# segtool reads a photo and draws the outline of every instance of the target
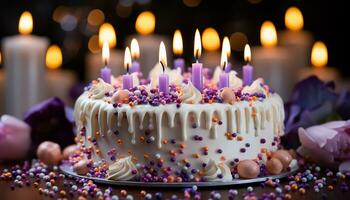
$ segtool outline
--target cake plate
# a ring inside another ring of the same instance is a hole
[[[76,174],[73,170],[73,166],[67,163],[63,163],[65,164],[60,165],[60,169],[64,174],[75,177],[92,180],[98,183],[110,185],[121,186],[143,187],[164,188],[180,188],[191,187],[195,185],[199,187],[212,187],[227,186],[231,186],[249,184],[264,182],[270,179],[279,179],[287,177],[297,172],[299,168],[296,166],[289,171],[276,175],[272,175],[250,179],[233,179],[232,181],[222,182],[190,182],[172,183],[150,182],[126,181],[119,181],[102,179],[102,178],[84,176]]]

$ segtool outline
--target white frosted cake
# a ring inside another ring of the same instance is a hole
[[[77,141],[81,147],[81,154],[73,159],[73,164],[80,159],[86,159],[91,170],[86,175],[116,180],[134,180],[146,182],[219,181],[230,181],[235,178],[253,178],[269,173],[276,174],[288,168],[291,160],[289,153],[286,157],[284,149],[276,155],[275,163],[270,162],[279,147],[279,138],[283,133],[284,108],[282,100],[278,94],[270,92],[269,88],[264,84],[262,79],[258,79],[248,86],[242,86],[242,82],[234,73],[230,73],[230,87],[217,89],[215,73],[212,79],[205,80],[203,91],[199,91],[186,77],[171,70],[166,72],[175,74],[170,81],[170,93],[165,95],[158,91],[157,85],[149,84],[138,85],[128,90],[121,90],[118,78],[113,79],[112,84],[106,83],[101,79],[94,81],[78,99],[75,105],[75,115],[78,131]]]

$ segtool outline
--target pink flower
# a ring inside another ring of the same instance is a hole
[[[323,164],[329,165],[335,162],[338,162],[350,159],[350,120],[346,121],[336,121],[330,122],[320,125],[313,126],[306,129],[302,128],[299,128],[299,138],[302,145],[298,150],[298,151],[302,156],[311,158],[313,160],[319,162]]]
[[[7,115],[3,115],[0,119],[0,160],[16,160],[21,159],[25,157],[30,147],[31,140],[30,135],[30,127],[24,122],[14,117]]]

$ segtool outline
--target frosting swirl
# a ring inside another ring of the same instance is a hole
[[[93,82],[93,83],[89,91],[90,94],[92,99],[102,99],[105,95],[105,94],[113,91],[114,89],[114,87],[113,86],[109,84],[104,82],[103,79],[99,78],[97,81]]]
[[[181,96],[182,102],[185,103],[192,104],[196,104],[202,101],[202,95],[200,91],[195,87],[193,85],[191,81],[189,81],[188,84],[185,85],[182,90],[183,92]]]
[[[232,69],[229,73],[229,87],[234,88],[232,89],[237,89],[241,87],[242,87],[242,79],[241,79],[236,76],[237,74],[237,72],[233,70]]]
[[[221,182],[228,181],[232,181],[232,177],[231,172],[228,166],[224,163],[222,163],[216,164],[214,160],[210,159],[207,165],[204,170],[204,174],[203,177],[205,181],[223,181]]]
[[[261,93],[265,95],[266,97],[267,93],[265,89],[262,85],[263,83],[263,79],[259,78],[260,79],[256,79],[250,86],[245,86],[242,91],[243,94],[247,93],[248,94],[252,94]]]
[[[122,181],[130,180],[137,176],[137,169],[135,165],[132,161],[131,158],[131,156],[127,156],[129,157],[122,158],[117,161],[111,165],[109,167],[108,171],[108,175],[107,179],[118,180],[124,180]]]
[[[182,85],[181,84],[183,80],[183,78],[181,74],[181,69],[179,68],[175,68],[177,69],[170,70],[166,72],[169,76],[169,80],[170,84],[178,85]]]

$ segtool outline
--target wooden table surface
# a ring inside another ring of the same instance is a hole
[[[11,185],[13,185],[13,180],[4,180],[3,177],[0,181],[0,200],[19,200],[24,199],[28,200],[33,199],[56,199],[60,197],[59,193],[53,198],[39,193],[38,188],[45,188],[45,184],[42,180],[37,189],[33,184],[34,180],[31,178],[30,186],[16,187],[15,189],[11,189]],[[302,194],[298,191],[291,191],[287,193],[291,195],[292,199],[303,199],[307,200],[312,199],[322,199],[326,197],[329,199],[335,199],[339,200],[344,199],[350,199],[350,191],[341,191],[339,186],[341,182],[350,185],[350,179],[348,175],[345,179],[339,180],[335,183],[335,178],[327,178],[327,183],[332,182],[335,190],[328,190],[326,186],[318,193],[313,190],[313,183],[310,183],[310,187],[306,189],[306,193]],[[210,199],[212,191],[216,191],[220,193],[221,199],[228,199],[229,191],[230,189],[234,189],[238,191],[238,194],[235,199],[243,199],[245,194],[247,194],[247,187],[252,186],[253,188],[253,193],[260,197],[265,193],[275,192],[277,194],[275,188],[269,187],[262,187],[261,184],[253,184],[236,187],[231,187],[199,188],[198,191],[200,193],[201,199]],[[125,199],[120,194],[121,190],[125,190],[135,198],[132,199],[146,199],[141,194],[142,190],[152,194],[153,198],[151,199],[155,199],[155,193],[160,192],[162,193],[163,199],[170,199],[174,195],[182,199],[184,198],[184,189],[175,189],[153,188],[131,187],[120,187],[112,186],[113,193],[118,195],[120,199]],[[53,184],[58,186],[59,190],[71,187],[64,186],[63,181],[59,179]],[[4,168],[8,169],[15,164],[0,163],[1,172]],[[288,180],[282,178],[280,186],[282,188],[287,184],[288,186]],[[73,196],[65,195],[69,199],[78,199],[82,196],[76,194]],[[102,185],[98,185],[99,188],[104,190],[110,186]],[[89,196],[88,195],[87,199],[95,199]],[[86,198],[80,198],[81,200]]]

